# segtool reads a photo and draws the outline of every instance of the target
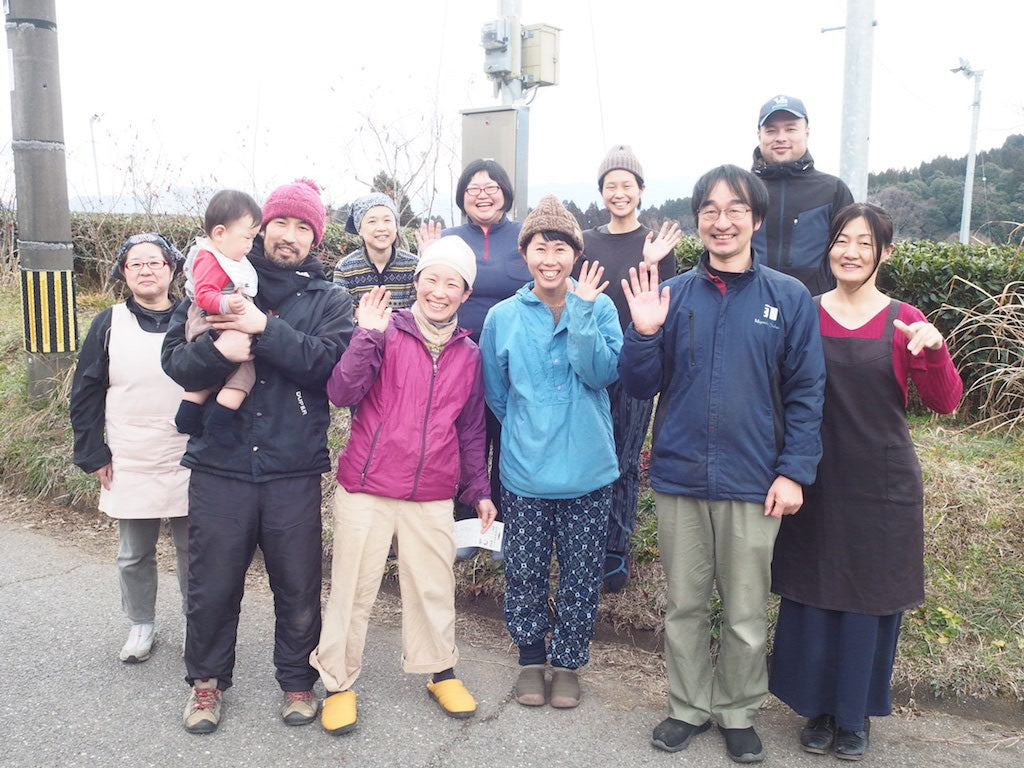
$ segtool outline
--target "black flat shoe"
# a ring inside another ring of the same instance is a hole
[[[806,726],[800,731],[800,743],[803,750],[810,753],[819,754],[825,754],[833,744],[835,737],[835,721],[833,715],[824,714],[807,720]]]
[[[710,727],[710,720],[700,725],[695,725],[679,720],[671,718],[667,718],[654,728],[652,736],[652,744],[660,749],[670,752],[676,752],[685,749],[693,736],[707,731]]]
[[[728,755],[734,762],[743,763],[752,763],[762,761],[766,754],[761,741],[754,728],[731,729],[719,727],[720,732],[724,735]]]
[[[838,727],[836,731],[834,746],[837,758],[847,760],[861,760],[868,749],[870,725],[869,721],[866,717],[863,730],[854,731]]]

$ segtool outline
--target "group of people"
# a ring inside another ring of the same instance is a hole
[[[477,702],[456,674],[454,573],[453,518],[504,522],[505,624],[520,653],[514,696],[523,706],[575,707],[582,696],[577,671],[588,662],[600,595],[626,586],[640,479],[639,457],[654,410],[650,470],[667,591],[664,629],[670,711],[651,736],[654,746],[674,753],[716,722],[732,760],[755,763],[766,756],[753,719],[770,690],[808,720],[798,739],[804,750],[858,760],[868,748],[869,718],[891,712],[889,684],[902,612],[923,601],[923,490],[905,415],[909,379],[934,411],[951,412],[962,387],[941,335],[917,309],[885,296],[876,285],[878,267],[892,254],[892,222],[880,207],[854,202],[842,181],[813,169],[806,109],[800,100],[779,95],[762,106],[752,172],[726,164],[704,174],[693,189],[692,208],[704,252],[695,268],[676,275],[677,224],[651,231],[638,222],[645,173],[629,146],[615,145],[598,167],[597,181],[610,223],[585,232],[555,196],[545,196],[521,223],[508,219],[514,193],[507,173],[491,159],[467,164],[455,195],[467,223],[444,230],[422,228],[417,256],[398,248],[399,210],[386,194],[355,200],[346,227],[363,246],[337,263],[332,283],[311,251],[323,236],[325,213],[316,184],[302,179],[274,190],[261,208],[245,194],[226,190],[211,199],[202,238],[187,260],[159,234],[128,238],[113,268],[131,295],[92,321],[71,391],[76,464],[102,482],[100,509],[119,520],[122,597],[132,627],[120,659],[144,662],[153,646],[158,518],[170,517],[186,619],[186,730],[208,734],[220,724],[222,692],[231,686],[235,639],[246,568],[259,545],[275,595],[275,658],[285,724],[315,721],[334,734],[347,733],[358,723],[356,691],[369,617],[390,551],[397,557],[403,610],[402,667],[429,676],[426,689],[448,716],[472,717]],[[330,596],[321,617],[321,474],[328,470],[328,403],[352,408],[350,436],[338,459]],[[766,661],[768,591],[782,595],[770,676]],[[710,600],[716,587],[724,609],[716,664],[711,655]],[[180,302],[169,293],[172,279],[187,264],[187,298]],[[553,552],[560,572],[554,602],[548,601]],[[312,687],[319,677],[327,693],[322,706]]]

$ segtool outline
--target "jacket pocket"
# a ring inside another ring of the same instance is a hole
[[[825,250],[831,217],[831,203],[801,212],[792,220],[789,252],[785,258],[784,266],[797,270],[807,270],[812,273],[819,269],[825,254]]]
[[[371,463],[376,446],[383,427],[383,421],[377,426],[368,451],[367,457],[361,472],[361,485],[365,485],[366,476]]]

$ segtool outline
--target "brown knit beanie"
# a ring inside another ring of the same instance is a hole
[[[622,169],[632,173],[636,178],[639,186],[643,186],[643,168],[629,145],[620,144],[612,147],[600,165],[598,171],[598,190],[602,188],[605,175],[612,170]]]
[[[530,211],[524,220],[518,240],[519,249],[523,252],[535,233],[553,231],[566,235],[577,252],[583,252],[583,241],[582,232],[576,219],[562,204],[555,195],[546,195],[539,202],[536,208]]]

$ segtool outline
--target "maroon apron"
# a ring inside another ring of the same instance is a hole
[[[881,339],[822,337],[827,373],[822,429],[823,453],[814,485],[805,490],[805,502],[796,515],[784,517],[774,549],[772,591],[805,605],[848,612],[877,615],[894,614],[924,602],[923,551],[923,488],[920,467],[906,421],[904,394],[894,374],[892,360],[894,324],[901,302],[892,300]]]

